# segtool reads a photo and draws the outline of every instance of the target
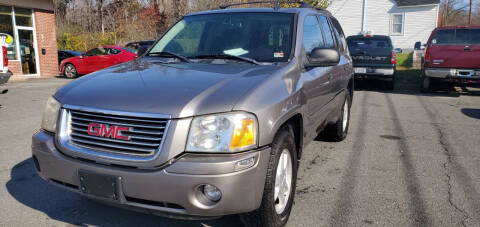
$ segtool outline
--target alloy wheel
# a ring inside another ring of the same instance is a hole
[[[349,107],[348,102],[346,99],[344,106],[343,111],[344,109],[343,114],[343,121],[342,123],[343,131],[344,133],[346,129],[348,124],[349,112]]]
[[[281,154],[277,165],[277,169],[276,173],[274,194],[275,210],[277,214],[281,214],[285,209],[289,200],[292,189],[292,161],[289,149],[284,149]]]

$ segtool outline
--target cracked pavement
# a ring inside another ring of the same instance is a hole
[[[480,226],[480,89],[468,88],[469,93],[451,91],[428,94],[417,93],[417,85],[399,83],[393,93],[375,89],[376,83],[358,83],[359,87],[354,96],[349,134],[346,140],[338,143],[315,141],[305,148],[299,170],[295,202],[288,226]],[[9,93],[0,95],[0,203],[0,226],[221,226],[241,226],[238,217],[230,216],[208,221],[190,221],[169,219],[107,206],[81,197],[75,193],[58,188],[43,181],[36,175],[30,155],[31,136],[40,126],[41,116],[46,100],[57,88],[70,81],[62,78],[51,78],[8,84]]]

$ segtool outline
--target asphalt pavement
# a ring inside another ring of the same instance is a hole
[[[326,142],[320,139],[311,143],[304,151],[299,171],[295,202],[288,226],[480,226],[480,90],[469,88],[450,90],[429,94],[418,93],[418,85],[399,82],[392,93],[376,88],[376,83],[361,83],[354,96],[349,134],[346,140],[338,143]],[[0,226],[206,226],[241,226],[238,216],[229,216],[214,220],[204,221],[175,220],[103,205],[44,182],[35,172],[31,155],[31,135],[40,128],[42,113],[47,98],[70,80],[59,78],[48,78],[8,84],[9,93],[0,95]]]

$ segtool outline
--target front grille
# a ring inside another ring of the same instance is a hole
[[[152,156],[161,146],[168,120],[162,119],[143,117],[137,117],[118,115],[107,114],[94,112],[75,110],[68,110],[70,122],[70,142],[74,145],[84,147],[99,152],[105,152],[119,154],[141,156]],[[88,125],[91,123],[125,127],[128,131],[122,131],[120,135],[131,138],[128,140],[117,139],[109,137],[90,135],[88,132]]]

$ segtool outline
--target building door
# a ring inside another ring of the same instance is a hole
[[[18,29],[18,35],[20,47],[20,53],[21,65],[22,71],[24,75],[37,74],[37,61],[35,51],[34,34],[33,30],[25,29]]]

